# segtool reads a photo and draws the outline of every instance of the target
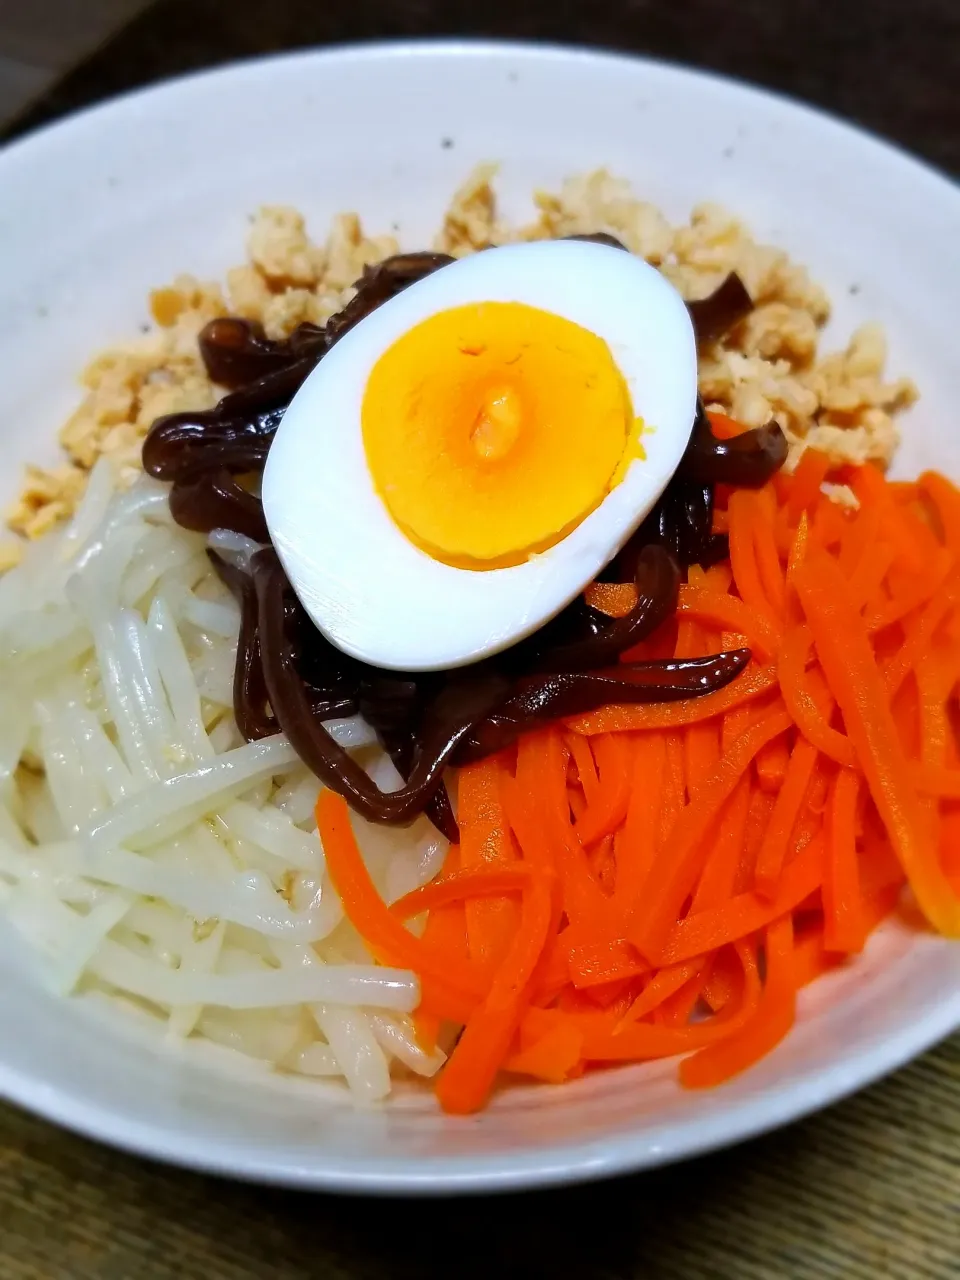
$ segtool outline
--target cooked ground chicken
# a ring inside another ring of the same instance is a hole
[[[907,378],[885,381],[886,341],[880,326],[868,323],[855,332],[845,350],[820,357],[817,344],[830,307],[825,291],[781,250],[755,242],[746,227],[724,208],[708,203],[694,207],[688,224],[673,228],[655,206],[636,197],[627,183],[602,170],[569,178],[557,193],[536,192],[537,219],[518,228],[499,218],[493,184],[497,166],[479,165],[453,197],[434,247],[460,256],[494,244],[606,231],[659,267],[688,300],[707,295],[734,269],[757,304],[752,314],[723,340],[702,353],[699,386],[706,403],[753,427],[777,419],[791,444],[786,468],[792,469],[805,448],[815,445],[837,463],[889,462],[899,441],[894,415],[917,398],[916,386]],[[19,499],[6,512],[13,532],[35,539],[74,512],[95,459],[103,454],[115,459],[121,478],[132,480],[139,470],[141,442],[152,421],[161,414],[212,407],[221,392],[206,376],[196,337],[208,320],[231,313],[261,322],[270,337],[283,337],[304,320],[320,324],[344,305],[364,267],[398,251],[392,236],[367,237],[355,213],[336,216],[323,246],[310,240],[302,214],[290,207],[263,206],[253,219],[247,242],[247,262],[227,272],[226,288],[185,275],[151,293],[150,306],[157,328],[143,339],[106,350],[93,360],[81,377],[87,395],[59,433],[69,461],[51,470],[29,467]],[[16,563],[21,549],[14,539],[0,544],[0,571]],[[830,486],[831,497],[844,505],[856,500],[846,486]]]

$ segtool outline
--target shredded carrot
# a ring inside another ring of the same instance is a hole
[[[739,781],[721,813],[717,837],[706,836],[711,847],[691,904],[691,913],[720,904],[732,896],[742,861],[751,796],[750,777],[746,773]]]
[[[626,816],[630,793],[630,749],[622,735],[610,734],[596,736],[589,740],[598,768],[595,794],[592,799],[588,796],[588,805],[583,817],[577,822],[576,831],[582,845],[586,847],[608,835],[621,826]],[[572,746],[576,755],[577,744],[588,742],[579,735],[571,734]]]
[[[458,810],[462,820],[460,851],[461,865],[465,873],[476,867],[498,865],[512,862],[516,856],[503,808],[500,790],[501,760],[497,755],[460,769],[458,777]],[[502,959],[517,928],[519,910],[516,902],[502,897],[478,896],[467,900],[465,907],[467,935],[470,958],[482,965],[496,965]]]
[[[547,939],[552,914],[550,884],[539,871],[523,898],[519,929],[480,1006],[468,1019],[455,1048],[440,1074],[436,1089],[438,1099],[444,1110],[456,1114],[468,1114],[479,1109],[486,1101],[504,1062],[530,996],[531,981]]]
[[[745,432],[748,428],[734,419],[716,410],[709,410],[707,414],[712,433],[716,438],[721,440],[733,438]]]
[[[531,1044],[508,1058],[504,1064],[504,1069],[510,1073],[531,1076],[549,1083],[559,1084],[574,1075],[581,1062],[584,1039],[582,1029],[565,1020],[557,1023]]]
[[[758,1000],[755,1013],[737,1033],[699,1051],[680,1064],[680,1080],[689,1088],[711,1087],[721,1083],[744,1070],[771,1051],[787,1034],[794,1022],[796,1007],[796,977],[794,968],[793,925],[791,916],[783,916],[767,928],[765,945],[766,975],[763,991]]]
[[[645,955],[656,954],[678,917],[683,902],[694,887],[701,867],[701,843],[717,813],[760,748],[788,727],[789,719],[781,712],[772,714],[740,739],[722,761],[715,775],[702,786],[696,798],[681,812],[669,835],[671,865],[638,908],[630,934]]]
[[[759,658],[769,659],[776,654],[780,638],[778,627],[764,606],[759,610],[739,598],[708,586],[701,587],[683,586],[680,591],[677,610],[680,619],[688,615],[710,625],[742,634],[751,648]],[[757,592],[761,591],[757,580]]]
[[[438,998],[455,1018],[472,1005],[484,989],[482,975],[468,962],[457,963],[456,957],[435,950],[409,932],[381,899],[360,854],[352,829],[346,800],[325,788],[320,793],[316,808],[317,823],[330,876],[348,917],[377,956],[387,963],[408,967],[431,979]]]
[[[666,739],[664,733],[655,732],[639,736],[634,747],[633,769],[626,818],[617,848],[617,870],[613,900],[623,919],[636,904],[652,871],[658,846],[666,757]]]
[[[828,850],[823,888],[824,925],[824,940],[828,950],[849,953],[862,950],[865,934],[858,862],[856,854],[855,816],[860,777],[852,770],[840,770],[833,785],[827,822]]]
[[[464,963],[468,958],[464,904],[459,901],[430,909],[422,935],[424,946],[452,955],[456,963]],[[421,1004],[413,1015],[415,1031],[419,1043],[426,1052],[432,1053],[436,1050],[443,1020],[439,1013],[431,1011],[437,1002],[431,987],[431,979],[421,974]],[[448,879],[456,875],[460,868],[460,845],[451,845],[444,860],[441,878]]]
[[[830,470],[829,456],[813,448],[806,448],[793,474],[789,495],[786,501],[786,515],[789,523],[796,525],[806,511],[815,505],[820,495],[821,486]]]
[[[919,485],[934,507],[946,546],[956,555],[960,557],[960,491],[942,476],[933,472],[925,472],[920,476]]]
[[[830,726],[823,713],[823,709],[806,677],[805,664],[813,642],[809,629],[804,625],[792,629],[785,638],[780,654],[779,667],[780,689],[794,723],[812,746],[841,765],[851,767],[855,764],[855,752],[847,737]]]
[[[344,800],[324,790],[317,801],[317,821],[330,875],[349,919],[378,961],[414,971],[422,991],[414,1022],[419,1041],[432,1051],[445,1023],[463,1028],[435,1089],[445,1110],[463,1115],[483,1106],[501,1074],[560,1084],[596,1065],[680,1056],[680,1081],[690,1089],[718,1085],[757,1062],[787,1035],[795,1019],[797,991],[840,965],[855,963],[871,932],[896,909],[906,884],[931,926],[960,937],[960,490],[931,472],[909,485],[891,483],[872,465],[832,473],[855,490],[860,509],[844,511],[821,492],[830,473],[826,457],[808,449],[795,472],[755,491],[718,489],[715,527],[730,532],[731,561],[689,571],[675,615],[623,658],[682,658],[747,645],[754,658],[738,678],[719,692],[670,704],[610,707],[523,734],[514,748],[458,771],[459,847],[450,850],[440,877],[389,906],[381,899],[358,849]],[[618,617],[636,601],[632,585],[596,584],[584,593],[590,606]],[[718,418],[717,434],[738,434],[740,425]]]
[[[790,745],[786,733],[766,745],[758,754],[756,761],[756,768],[759,784],[763,790],[776,795],[784,783],[790,759]]]
[[[960,905],[938,864],[936,849],[932,848],[889,707],[888,692],[870,647],[863,621],[845,599],[843,578],[831,557],[809,557],[797,573],[797,587],[831,690],[840,707],[855,753],[876,805],[891,836],[919,904],[932,925],[948,936],[960,936]]]
[[[767,898],[774,896],[793,833],[816,766],[818,751],[804,738],[799,737],[790,756],[783,782],[775,800],[773,810],[757,858],[755,870],[755,888],[760,895]]]
[[[637,603],[637,590],[633,583],[598,583],[589,584],[583,593],[585,601],[588,606],[615,618],[622,617],[630,613]]]

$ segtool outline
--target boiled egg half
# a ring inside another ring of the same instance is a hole
[[[319,362],[285,413],[266,462],[262,494],[268,529],[290,582],[316,626],[340,649],[379,668],[425,671],[461,666],[498,652],[536,630],[592,582],[648,513],[679,464],[694,420],[697,383],[695,338],[683,300],[658,271],[625,251],[592,242],[554,241],[501,247],[458,260],[409,287],[347,332]]]

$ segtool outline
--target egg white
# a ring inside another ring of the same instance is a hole
[[[572,600],[605,566],[648,513],[670,479],[686,447],[695,413],[697,382],[696,344],[690,318],[679,294],[659,272],[640,259],[615,248],[587,242],[553,241],[501,247],[463,258],[411,286],[368,316],[329,350],[295,396],[281,422],[266,463],[262,494],[268,529],[290,582],[314,623],[340,649],[368,663],[388,669],[426,671],[461,666],[500,651],[534,631]],[[478,571],[455,568],[432,558],[401,533],[376,491],[366,461],[361,429],[361,407],[369,373],[383,352],[415,325],[442,310],[477,301],[519,302],[561,315],[605,339],[628,386],[635,414],[643,418],[645,459],[634,460],[622,481],[584,521],[556,546],[516,567]]]

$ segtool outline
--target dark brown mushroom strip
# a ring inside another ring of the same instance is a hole
[[[318,359],[326,348],[324,329],[308,324],[301,324],[287,340],[277,341],[266,338],[263,328],[259,323],[235,317],[223,317],[209,322],[200,332],[198,342],[202,359],[212,381],[231,390],[241,388],[288,367],[299,360],[311,356]]]
[[[260,653],[258,611],[254,582],[250,575],[209,549],[207,553],[221,579],[234,595],[241,609],[241,623],[234,683],[234,712],[241,734],[249,741],[280,732],[280,728],[270,709]],[[343,670],[342,655],[330,645],[327,652],[335,655],[322,679],[311,678],[310,664],[302,661],[300,673],[314,716],[320,720],[348,717],[357,713],[358,707],[354,684]],[[285,627],[295,630],[302,609],[295,600],[285,615]],[[327,646],[327,642],[316,633],[314,649]]]
[[[409,780],[416,747],[418,725],[427,701],[444,677],[420,673],[407,675],[366,667],[359,686],[358,701],[359,713],[376,731],[381,744],[404,779]],[[445,784],[442,784],[423,811],[442,834],[453,843],[459,842],[459,833]]]
[[[237,600],[241,610],[241,622],[234,676],[233,697],[235,719],[239,730],[246,741],[253,741],[279,732],[279,727],[269,708],[267,691],[262,669],[258,628],[258,606],[252,577],[211,550],[208,555],[219,576]]]
[[[348,331],[378,307],[410,285],[456,260],[448,254],[429,252],[394,255],[373,266],[368,266],[355,286],[357,292],[342,310],[328,320],[325,331],[328,345],[332,345]]]
[[[452,843],[459,843],[459,828],[451,804],[446,784],[442,783],[424,807],[423,812],[442,835]],[[410,781],[416,749],[416,735],[412,732],[402,737],[381,736],[381,742],[404,781]]]
[[[219,415],[220,406],[214,410],[173,414],[158,418],[150,429],[144,443],[142,456],[144,471],[158,479],[168,481],[191,480],[204,473],[224,470],[234,474],[261,471],[272,441],[286,408],[286,404],[271,409],[233,416]]]
[[[719,340],[741,320],[753,310],[753,301],[742,281],[735,272],[731,272],[713,293],[704,298],[686,303],[698,343],[705,343]]]
[[[606,575],[608,580],[629,581],[634,576],[636,559],[644,547],[651,545],[663,546],[684,569],[695,563],[707,567],[728,555],[727,535],[712,534],[713,490],[711,485],[700,485],[675,476],[648,516],[626,545],[615,563],[614,573]]]
[[[611,234],[604,232],[596,232],[592,233],[573,235],[564,238],[567,240],[591,243],[596,243],[628,252],[627,246]]]
[[[259,608],[259,630],[263,669],[271,706],[282,729],[303,761],[325,785],[341,794],[356,812],[371,821],[393,824],[407,823],[422,811],[443,782],[443,770],[462,739],[474,725],[491,713],[509,693],[509,681],[495,674],[452,679],[426,707],[407,785],[394,792],[383,792],[318,722],[297,669],[296,654],[284,627],[285,596],[290,589],[273,549],[259,552],[251,561]]]
[[[231,530],[263,544],[270,541],[261,501],[245,489],[224,470],[219,472],[203,472],[196,479],[178,480],[171,488],[169,500],[172,517],[183,528],[206,533],[219,528]]]
[[[514,662],[519,658],[537,671],[578,671],[602,668],[614,664],[624,650],[648,636],[675,611],[680,583],[680,574],[676,559],[660,545],[642,547],[637,557],[632,576],[638,591],[637,603],[628,615],[617,619],[590,608],[581,595],[555,619],[527,641],[507,652],[506,659]]]
[[[611,704],[657,703],[701,696],[719,690],[743,671],[751,657],[749,649],[738,649],[703,658],[656,661],[623,665],[606,672],[564,672],[528,677],[517,682],[505,703],[469,733],[458,748],[452,762],[458,766],[475,761],[511,745],[522,732],[561,717],[583,714]]]
[[[698,400],[698,410],[690,441],[676,474],[684,479],[707,485],[723,483],[739,487],[758,488],[766,484],[785,462],[788,450],[787,440],[780,426],[774,422],[728,439],[719,439],[714,436],[702,404]]]

